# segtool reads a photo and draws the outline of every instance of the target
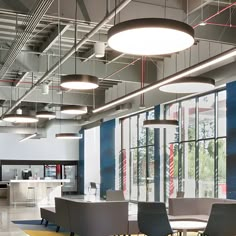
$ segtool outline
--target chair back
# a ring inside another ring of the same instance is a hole
[[[140,232],[148,236],[166,236],[173,233],[172,229],[171,228],[167,214],[165,203],[161,202],[138,202],[138,224]]]
[[[236,235],[236,225],[235,221],[236,217],[236,204],[232,204],[224,203],[226,204],[220,203],[217,203],[213,204],[207,225],[204,231],[203,235],[212,236],[231,236]]]
[[[185,193],[186,192],[181,191],[177,191],[176,197],[179,198],[183,198]]]
[[[122,190],[107,190],[106,193],[106,200],[109,201],[125,201],[124,195]]]
[[[93,189],[97,189],[96,183],[94,182],[90,182],[90,188]]]

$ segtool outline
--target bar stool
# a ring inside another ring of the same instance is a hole
[[[48,206],[51,202],[51,192],[53,188],[54,187],[48,186],[46,187],[47,201]]]
[[[35,206],[36,202],[36,198],[35,187],[31,186],[28,186],[27,191],[27,206],[33,206],[31,207]]]

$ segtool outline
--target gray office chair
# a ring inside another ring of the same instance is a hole
[[[216,203],[214,204],[213,204],[207,225],[204,231],[203,232],[199,232],[199,235],[204,236],[231,236],[236,235],[236,225],[235,221],[236,217],[236,204],[220,203]]]
[[[159,202],[138,202],[138,224],[140,232],[148,236],[164,236],[171,235],[174,233],[171,228],[168,217],[165,205],[165,203]]]
[[[125,201],[124,195],[122,190],[107,190],[106,193],[106,200],[109,201]]]

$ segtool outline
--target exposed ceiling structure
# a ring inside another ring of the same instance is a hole
[[[117,111],[124,111],[131,107],[132,112],[139,109],[139,101],[127,101],[128,105],[122,104],[98,115],[92,114],[92,110],[120,97],[130,93],[141,87],[142,72],[141,67],[145,64],[145,86],[169,75],[178,72],[235,46],[236,26],[236,2],[232,1],[197,0],[198,1],[182,0],[131,0],[122,5],[126,1],[104,0],[87,0],[0,0],[0,103],[2,116],[14,112],[20,107],[27,113],[31,114],[41,110],[46,109],[57,112],[57,119],[63,119],[83,125],[83,121],[91,122],[99,120],[111,114],[117,115]],[[116,23],[131,19],[144,17],[164,17],[186,22],[195,28],[195,45],[185,52],[172,55],[145,57],[126,55],[113,51],[107,44],[107,31]],[[60,86],[60,76],[74,73],[76,67],[77,73],[96,75],[99,79],[99,88],[91,91],[64,90]],[[235,79],[235,59],[232,59],[214,67],[208,68],[198,74],[208,75],[215,79],[218,86]],[[74,116],[64,116],[59,113],[61,105],[87,105],[90,113],[82,117]],[[155,99],[150,98],[145,94],[146,107],[173,99],[173,95],[165,94],[155,89]],[[94,52],[94,45],[97,41],[106,43],[105,56],[102,58],[96,58]],[[49,85],[49,94],[42,94],[42,87],[45,83]],[[78,13],[75,17],[75,4],[78,4]],[[77,25],[76,34],[77,41],[75,44],[75,20]],[[45,120],[38,125],[45,127]],[[204,21],[206,26],[199,26]],[[7,125],[3,121],[2,126]]]

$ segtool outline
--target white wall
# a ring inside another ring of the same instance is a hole
[[[60,129],[57,125],[53,125],[48,129],[47,134],[47,138],[37,139],[30,139],[23,142],[18,142],[24,137],[18,134],[6,133],[0,133],[0,159],[3,160],[9,159],[18,160],[78,160],[79,154],[79,140],[59,140],[55,138],[55,134],[59,133]],[[78,132],[78,127],[74,127],[72,126],[67,128],[63,126],[63,132]]]
[[[100,188],[99,183],[100,185],[100,127],[101,126],[86,130],[85,129],[84,158],[84,169],[85,167],[84,174],[84,191],[86,195],[88,192],[89,183],[94,181],[97,185],[98,189]],[[99,192],[98,191],[97,196],[99,196]]]

